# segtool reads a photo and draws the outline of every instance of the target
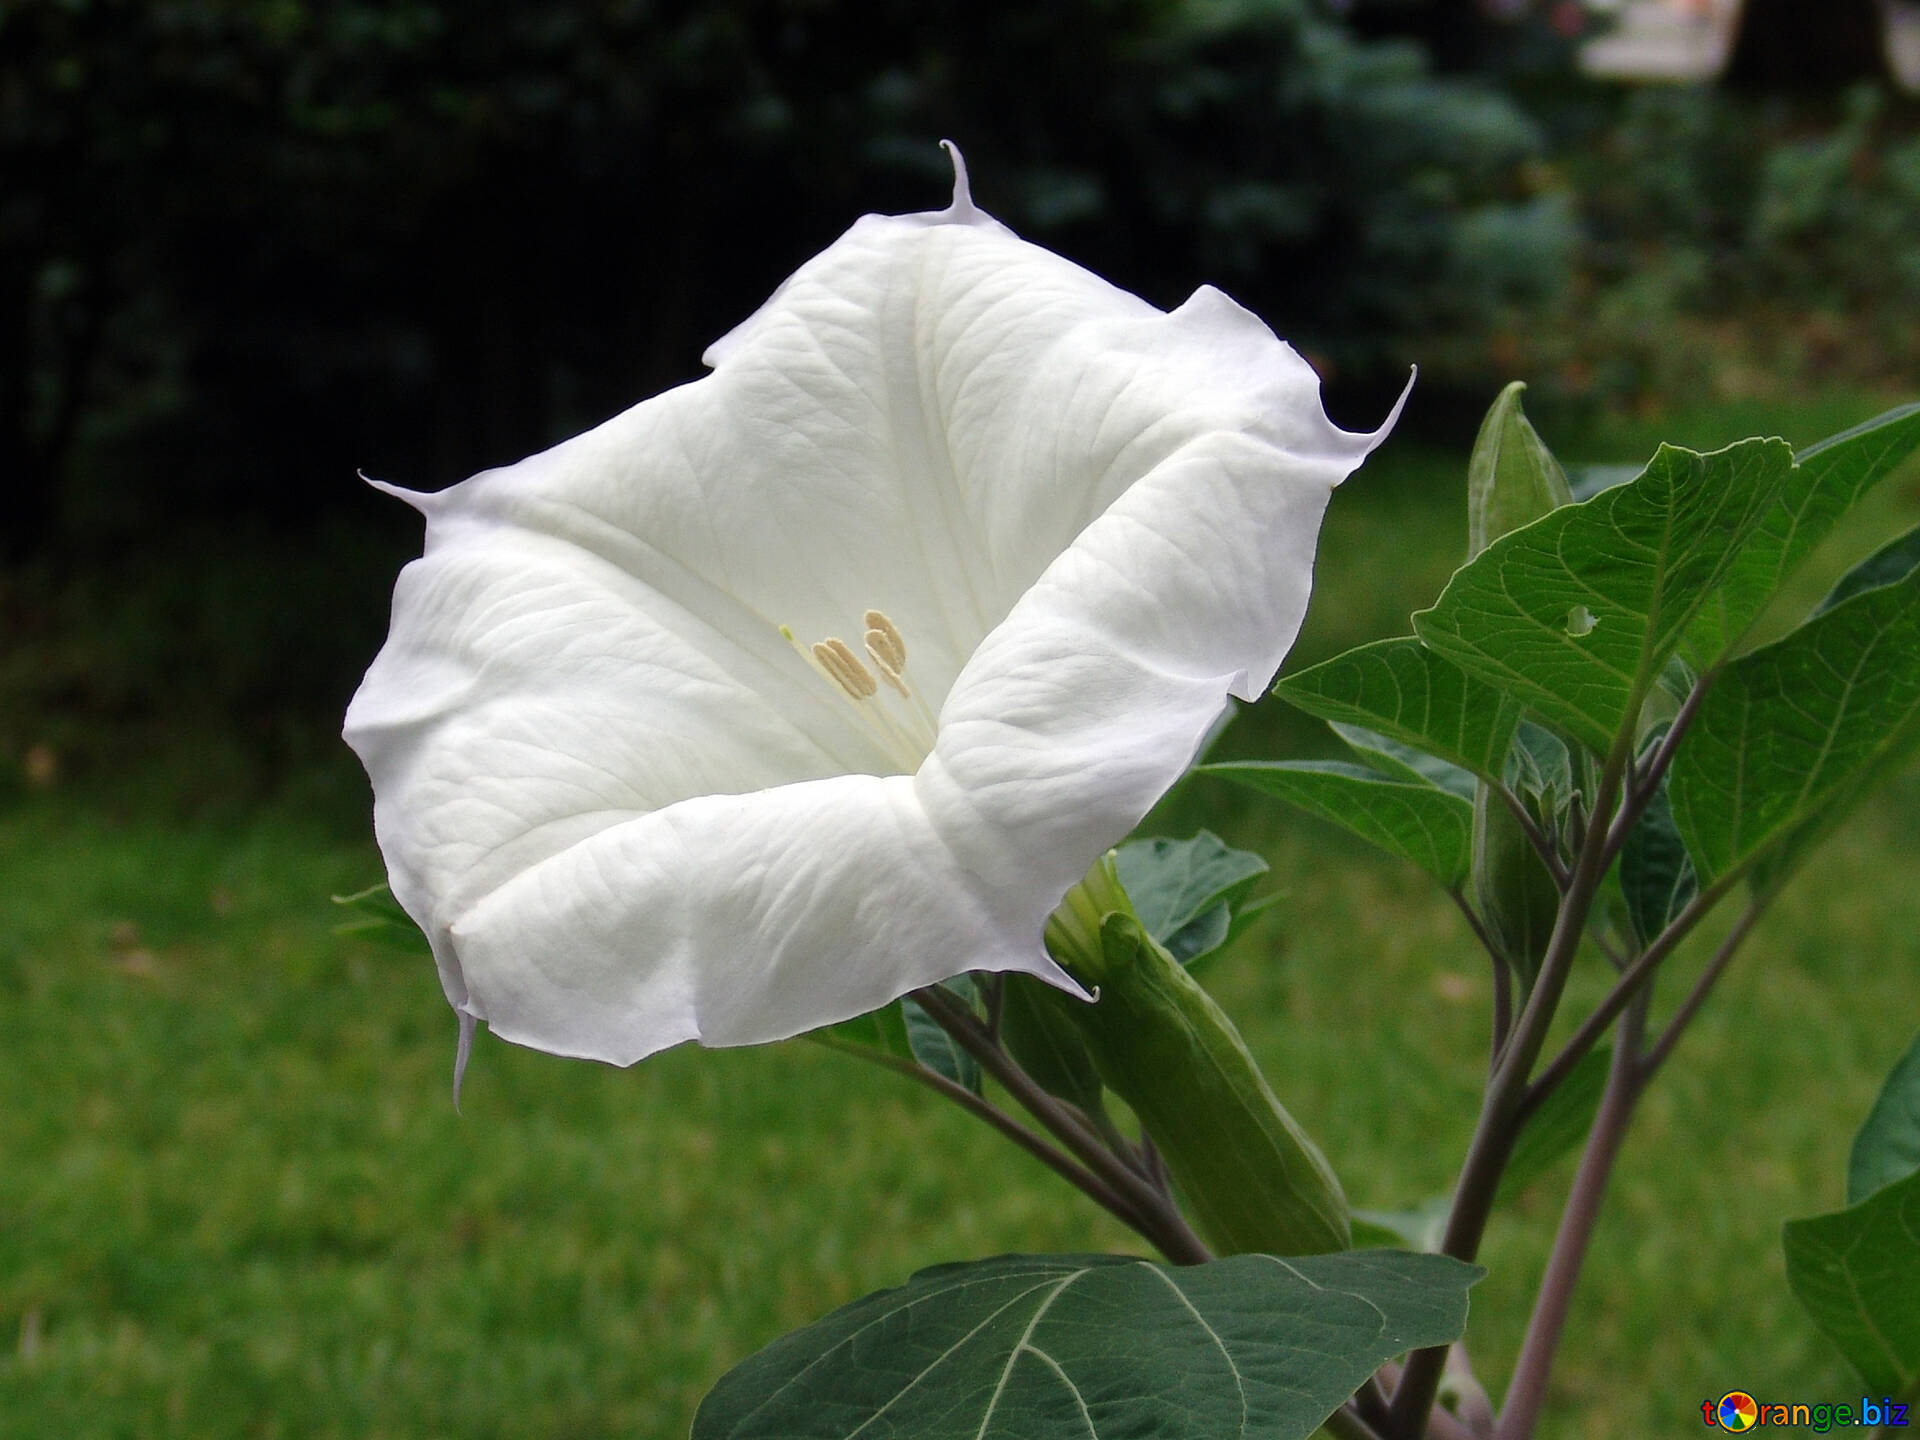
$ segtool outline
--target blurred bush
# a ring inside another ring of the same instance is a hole
[[[326,754],[339,711],[383,630],[389,577],[418,541],[417,520],[356,482],[355,469],[425,489],[510,461],[698,372],[697,356],[860,212],[937,207],[948,187],[942,135],[966,147],[980,202],[1020,231],[1165,306],[1211,280],[1263,315],[1329,374],[1335,414],[1368,423],[1416,359],[1424,372],[1416,423],[1472,422],[1500,382],[1529,377],[1536,402],[1618,403],[1913,376],[1920,346],[1920,148],[1906,110],[1864,89],[1839,113],[1680,89],[1615,90],[1577,81],[1548,9],[1519,24],[1450,25],[1451,6],[1361,0],[1346,23],[1318,0],[1069,0],[1024,9],[944,0],[468,0],[0,0],[0,791],[49,752],[65,780],[114,774],[130,755],[194,740],[213,790]]]
[[[1825,386],[1908,392],[1920,381],[1920,143],[1915,105],[1864,83],[1833,99],[1753,99],[1706,87],[1651,86],[1624,92],[1616,113],[1558,156],[1582,234],[1573,284],[1550,308],[1517,319],[1504,347],[1517,371],[1599,403],[1658,406],[1664,397],[1774,398]]]
[[[1358,41],[1308,0],[1077,0],[1020,9],[944,0],[558,0],[538,6],[398,0],[24,0],[0,11],[0,471],[17,486],[5,546],[14,556],[195,510],[304,519],[350,492],[354,467],[429,486],[514,458],[696,371],[696,357],[792,267],[864,210],[930,208],[945,192],[944,134],[967,147],[982,202],[1018,228],[1166,304],[1209,278],[1344,370],[1399,369],[1406,335],[1470,322],[1483,297],[1550,288],[1566,237],[1525,184],[1539,131],[1490,87],[1432,76],[1417,46]]]
[[[697,372],[699,353],[862,211],[937,208],[949,187],[942,135],[966,147],[980,203],[1033,238],[1168,306],[1204,279],[1223,286],[1353,386],[1397,389],[1423,335],[1471,331],[1483,307],[1534,300],[1559,288],[1571,237],[1565,203],[1537,191],[1542,133],[1491,85],[1433,74],[1417,44],[1358,38],[1311,0],[1069,0],[1024,8],[932,0],[553,0],[538,6],[417,0],[0,0],[0,627],[0,775],[52,742],[68,779],[111,776],[151,747],[194,742],[210,792],[259,777],[232,747],[296,762],[324,741],[380,636],[392,570],[417,542],[417,520],[358,484],[355,469],[424,489],[511,461]]]

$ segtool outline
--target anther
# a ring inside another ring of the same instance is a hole
[[[839,684],[844,691],[855,701],[875,696],[879,684],[843,640],[833,637],[812,645],[812,655],[826,673]]]
[[[880,679],[904,699],[911,699],[913,694],[899,673],[890,662],[889,658],[883,651],[885,638],[880,631],[868,630],[865,639],[865,651],[878,673]]]
[[[866,646],[870,653],[896,674],[905,673],[907,653],[903,637],[886,613],[869,609],[864,616]]]

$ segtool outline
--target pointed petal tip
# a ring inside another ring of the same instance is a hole
[[[1040,968],[1030,969],[1029,973],[1078,999],[1090,1004],[1099,1002],[1099,987],[1095,986],[1090,990],[1079,982],[1073,975],[1060,965],[1043,949],[1040,959]]]
[[[453,1078],[453,1101],[456,1114],[461,1113],[461,1093],[465,1074],[470,1059],[478,1022],[476,1017],[465,1010],[456,1010],[459,1030]]]
[[[434,492],[416,492],[370,477],[362,470],[355,470],[358,477],[376,491],[401,501],[423,515],[429,514],[437,497]]]
[[[1363,433],[1352,433],[1335,430],[1349,450],[1356,466],[1376,449],[1387,437],[1399,420],[1410,397],[1418,375],[1417,366],[1412,366],[1409,379],[1388,414],[1374,431]]]
[[[979,215],[971,198],[968,170],[960,148],[951,139],[942,139],[939,144],[948,154],[953,166],[953,195],[945,217],[957,222],[971,222]]]
[[[1369,450],[1379,444],[1393,428],[1399,419],[1410,396],[1418,377],[1418,366],[1414,365],[1410,367],[1409,379],[1390,411],[1379,427],[1367,437]]]

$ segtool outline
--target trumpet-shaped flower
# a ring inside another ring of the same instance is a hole
[[[1210,287],[1167,314],[1009,232],[972,206],[957,155],[954,201],[940,213],[862,219],[705,355],[712,372],[526,460],[433,494],[401,494],[427,517],[425,552],[398,579],[390,636],[350,706],[345,733],[373,779],[376,828],[395,896],[428,935],[451,1004],[510,1041],[623,1064],[690,1038],[715,1046],[771,1041],[871,1010],[910,990],[970,970],[1024,971],[1073,989],[1041,942],[1048,913],[1184,770],[1228,698],[1262,693],[1305,613],[1317,532],[1329,493],[1383,436],[1345,434],[1324,416],[1313,371],[1256,318]]]

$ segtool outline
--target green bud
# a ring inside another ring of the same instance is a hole
[[[1559,889],[1518,821],[1485,783],[1476,786],[1471,877],[1475,906],[1494,949],[1518,976],[1524,988],[1529,988],[1547,948],[1559,912]]]
[[[1523,413],[1520,400],[1526,384],[1515,381],[1502,391],[1482,422],[1469,463],[1469,560],[1476,556],[1493,541],[1572,501],[1571,490],[1565,473]]]
[[[1518,821],[1484,781],[1476,787],[1473,822],[1472,890],[1476,906],[1493,947],[1528,986],[1543,957],[1558,914],[1560,897],[1555,883]],[[1566,475],[1524,415],[1520,398],[1526,386],[1516,380],[1501,392],[1482,423],[1469,464],[1469,560],[1506,533],[1539,519],[1572,499]]]
[[[1159,1151],[1201,1234],[1220,1253],[1306,1254],[1341,1250],[1350,1247],[1350,1212],[1337,1178],[1319,1149],[1278,1101],[1229,1018],[1191,976],[1126,911],[1114,910],[1102,918],[1099,973],[1098,1003],[1089,1006],[1053,991],[1045,998],[1075,1024],[1101,1081],[1131,1107]]]

